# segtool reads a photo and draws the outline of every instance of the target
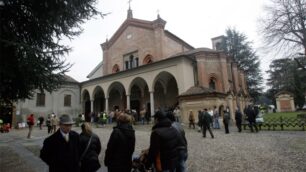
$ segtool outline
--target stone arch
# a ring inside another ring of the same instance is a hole
[[[96,115],[101,112],[105,111],[105,94],[103,88],[99,86],[96,86],[93,91],[92,93],[93,105],[93,111]]]
[[[128,94],[130,94],[130,108],[136,110],[138,115],[142,109],[149,109],[150,103],[150,96],[147,82],[141,77],[137,77],[133,79],[133,80],[130,84],[128,90]]]
[[[90,121],[91,105],[91,101],[89,100],[91,100],[89,92],[87,89],[84,89],[82,93],[81,99],[82,105],[82,110],[85,116],[85,120],[87,121]]]
[[[120,82],[118,81],[114,81],[116,82],[111,83],[109,87],[108,88],[107,95],[109,103],[109,109],[113,110],[114,108],[122,110],[125,110],[126,108],[126,91],[124,85]]]
[[[153,63],[153,56],[151,54],[147,54],[144,59],[143,62],[143,64],[148,64]]]
[[[178,87],[176,78],[171,73],[164,71],[162,71],[156,76],[153,82],[154,98],[154,102],[155,108],[172,108],[176,106],[177,106],[178,102],[177,95],[178,97]]]
[[[112,73],[116,73],[120,71],[119,65],[117,64],[115,64],[112,69]]]

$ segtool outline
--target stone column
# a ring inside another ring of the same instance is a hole
[[[105,111],[108,115],[109,111],[109,106],[108,101],[108,97],[106,97],[105,100]]]
[[[130,105],[130,95],[126,95],[127,107],[128,110],[131,110]]]
[[[151,91],[150,94],[150,107],[151,109],[150,108],[151,116],[155,115],[154,114],[154,91]]]
[[[228,97],[228,105],[230,109],[231,119],[233,122],[234,120],[234,108],[233,101],[233,97],[234,96],[230,95]]]
[[[94,100],[92,99],[91,101],[90,99],[91,105],[90,113],[91,112],[95,111],[94,110]]]

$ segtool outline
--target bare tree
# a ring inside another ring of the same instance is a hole
[[[306,0],[271,0],[271,4],[267,5],[265,8],[266,13],[265,17],[261,19],[262,29],[263,36],[265,41],[270,48],[271,46],[277,50],[282,52],[289,56],[293,57],[298,53],[303,52],[304,56],[306,53]]]

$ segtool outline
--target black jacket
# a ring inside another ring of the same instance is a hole
[[[131,169],[132,163],[132,155],[134,151],[135,147],[135,132],[131,125],[129,124],[119,124],[118,126],[114,127],[109,140],[105,154],[105,158],[104,161],[105,165],[109,168],[114,168]]]
[[[92,138],[90,143],[88,149],[84,155],[84,156],[81,161],[82,162],[81,169],[82,172],[94,172],[98,170],[101,166],[99,162],[99,158],[98,157],[101,151],[101,143],[99,138],[96,134],[92,133]],[[90,139],[90,135],[83,133],[81,133],[80,136],[80,155],[81,157],[86,148]]]
[[[176,130],[175,128],[171,127],[171,122],[169,119],[165,118],[160,120],[157,124],[153,126],[150,140],[150,144],[148,158],[148,163],[150,164],[154,163],[159,152],[160,154],[160,158],[162,170],[174,170],[178,160],[178,153],[177,149],[179,146],[179,134]]]
[[[206,111],[204,111],[202,115],[202,117],[201,121],[202,125],[207,126],[211,124],[213,122],[212,119],[211,115]]]
[[[78,163],[79,163],[79,134],[73,131],[70,131],[69,136],[69,142],[66,142],[62,135],[59,128],[58,128],[57,132],[52,135],[44,140],[43,146],[40,152],[40,157],[43,161],[49,165],[49,171],[52,172],[78,172],[80,171]]]
[[[171,126],[176,129],[176,130],[179,134],[179,143],[177,149],[177,150],[181,151],[182,150],[186,152],[187,154],[188,149],[187,151],[188,145],[187,140],[185,136],[185,132],[183,128],[180,124],[179,122],[172,122],[172,125]]]
[[[235,118],[236,122],[240,122],[241,124],[242,120],[242,113],[241,112],[237,110],[235,113]]]

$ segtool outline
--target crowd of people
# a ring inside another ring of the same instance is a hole
[[[154,122],[151,133],[149,147],[145,150],[137,157],[133,157],[136,139],[133,127],[133,114],[116,110],[108,115],[112,117],[111,121],[107,119],[108,122],[116,122],[109,139],[105,153],[104,164],[107,168],[109,172],[129,172],[136,167],[133,161],[141,159],[143,170],[150,170],[160,172],[186,172],[186,161],[188,157],[188,145],[184,130],[181,124],[180,111],[178,107],[173,110],[157,110],[153,116]],[[99,155],[101,151],[101,143],[99,138],[92,130],[90,122],[83,122],[81,126],[82,130],[80,134],[72,130],[72,125],[75,123],[70,115],[62,115],[59,119],[56,115],[52,114],[47,117],[46,124],[48,127],[48,134],[53,133],[44,140],[43,146],[40,152],[40,157],[49,167],[49,171],[71,171],[93,172],[98,170],[101,166],[99,159]],[[227,106],[221,116],[216,106],[212,109],[203,108],[205,109],[198,111],[198,125],[203,137],[206,137],[207,130],[212,138],[214,138],[213,129],[220,129],[219,118],[222,116],[225,131],[226,135],[230,132],[228,126],[231,119],[230,110]],[[241,125],[244,114],[246,115],[249,122],[252,133],[254,128],[257,133],[258,131],[256,124],[256,108],[251,106],[247,106],[242,113],[238,107],[234,115],[238,132],[241,132]],[[27,120],[29,127],[28,139],[30,138],[34,123],[34,114],[30,114]],[[195,128],[195,117],[192,110],[188,111],[189,128]],[[145,123],[142,117],[146,114],[143,110],[141,117],[141,123]],[[39,117],[40,125],[44,120]]]
[[[89,172],[97,171],[101,166],[98,158],[101,151],[101,143],[99,137],[92,131],[90,122],[84,122],[81,126],[82,132],[79,134],[71,129],[74,122],[70,115],[62,115],[59,119],[59,129],[50,136],[45,139],[40,153],[40,157],[49,167],[50,172],[55,171],[78,172],[76,171]],[[163,111],[157,111],[154,116],[154,122],[150,139],[150,146],[144,151],[147,158],[142,162],[146,169],[150,170],[154,169],[159,172],[182,172],[186,171],[186,167],[185,163],[188,157],[187,142],[183,128],[172,111],[165,112]],[[123,112],[116,117],[116,124],[110,136],[105,153],[104,163],[109,172],[130,172],[133,167],[132,158],[135,148],[135,144],[136,140],[135,135],[135,131],[133,128],[131,116]],[[51,125],[51,119],[47,119],[49,122]]]

